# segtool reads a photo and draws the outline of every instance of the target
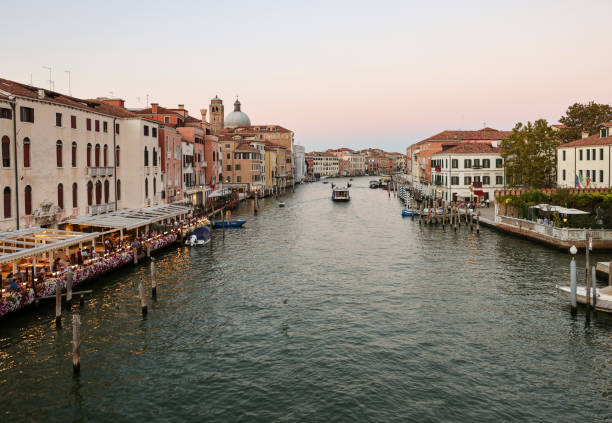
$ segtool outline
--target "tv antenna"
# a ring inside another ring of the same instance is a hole
[[[52,68],[49,66],[44,66],[41,68],[48,70],[49,72],[49,81],[48,79],[50,89],[52,92],[53,88],[52,72]]]

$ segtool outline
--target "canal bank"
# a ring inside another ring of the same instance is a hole
[[[332,203],[329,185],[311,183],[282,198],[287,206],[279,209],[276,198],[263,199],[258,214],[253,216],[251,201],[241,203],[232,217],[249,219],[241,230],[215,231],[208,247],[168,249],[157,255],[158,300],[150,303],[147,319],[141,317],[136,287],[141,280],[150,289],[149,266],[127,267],[100,280],[82,309],[81,376],[72,377],[70,329],[54,330],[52,305],[43,305],[37,314],[12,316],[0,322],[0,341],[2,345],[0,394],[8,399],[3,416],[13,422],[44,420],[149,421],[492,421],[602,420],[610,414],[610,320],[599,314],[586,329],[583,316],[571,317],[566,297],[556,294],[553,285],[569,275],[569,255],[484,228],[478,236],[463,225],[455,232],[401,218],[400,205],[386,192],[367,188],[367,178],[355,178],[349,203]],[[578,256],[578,269],[585,266]]]

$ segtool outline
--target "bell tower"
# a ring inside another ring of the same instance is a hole
[[[222,100],[215,96],[211,101],[209,108],[211,129],[215,133],[219,131],[224,128],[224,108]]]

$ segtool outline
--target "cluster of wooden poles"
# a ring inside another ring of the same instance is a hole
[[[480,230],[479,214],[471,212],[467,207],[462,211],[453,201],[449,204],[444,200],[429,200],[430,207],[425,210],[425,204],[423,201],[418,208],[418,220],[420,225],[423,224],[433,225],[441,224],[444,230],[445,225],[449,225],[455,231],[457,231],[457,227],[463,223],[470,228],[470,231],[476,230],[478,234]],[[412,219],[414,220],[415,217],[413,212]]]

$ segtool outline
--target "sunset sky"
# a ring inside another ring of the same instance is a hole
[[[2,6],[0,77],[24,82],[48,88],[49,74],[42,66],[51,66],[56,91],[69,92],[67,70],[71,70],[73,96],[84,97],[117,96],[125,99],[129,107],[146,107],[146,97],[167,107],[183,103],[195,117],[216,94],[222,98],[228,114],[237,93],[253,124],[279,124],[295,131],[297,142],[310,150],[344,146],[358,148],[369,146],[404,152],[407,146],[444,129],[478,129],[484,125],[509,130],[516,122],[544,118],[555,124],[570,103],[591,101],[612,103],[612,26],[612,1],[396,1],[352,1],[230,1],[153,1],[5,2]]]

